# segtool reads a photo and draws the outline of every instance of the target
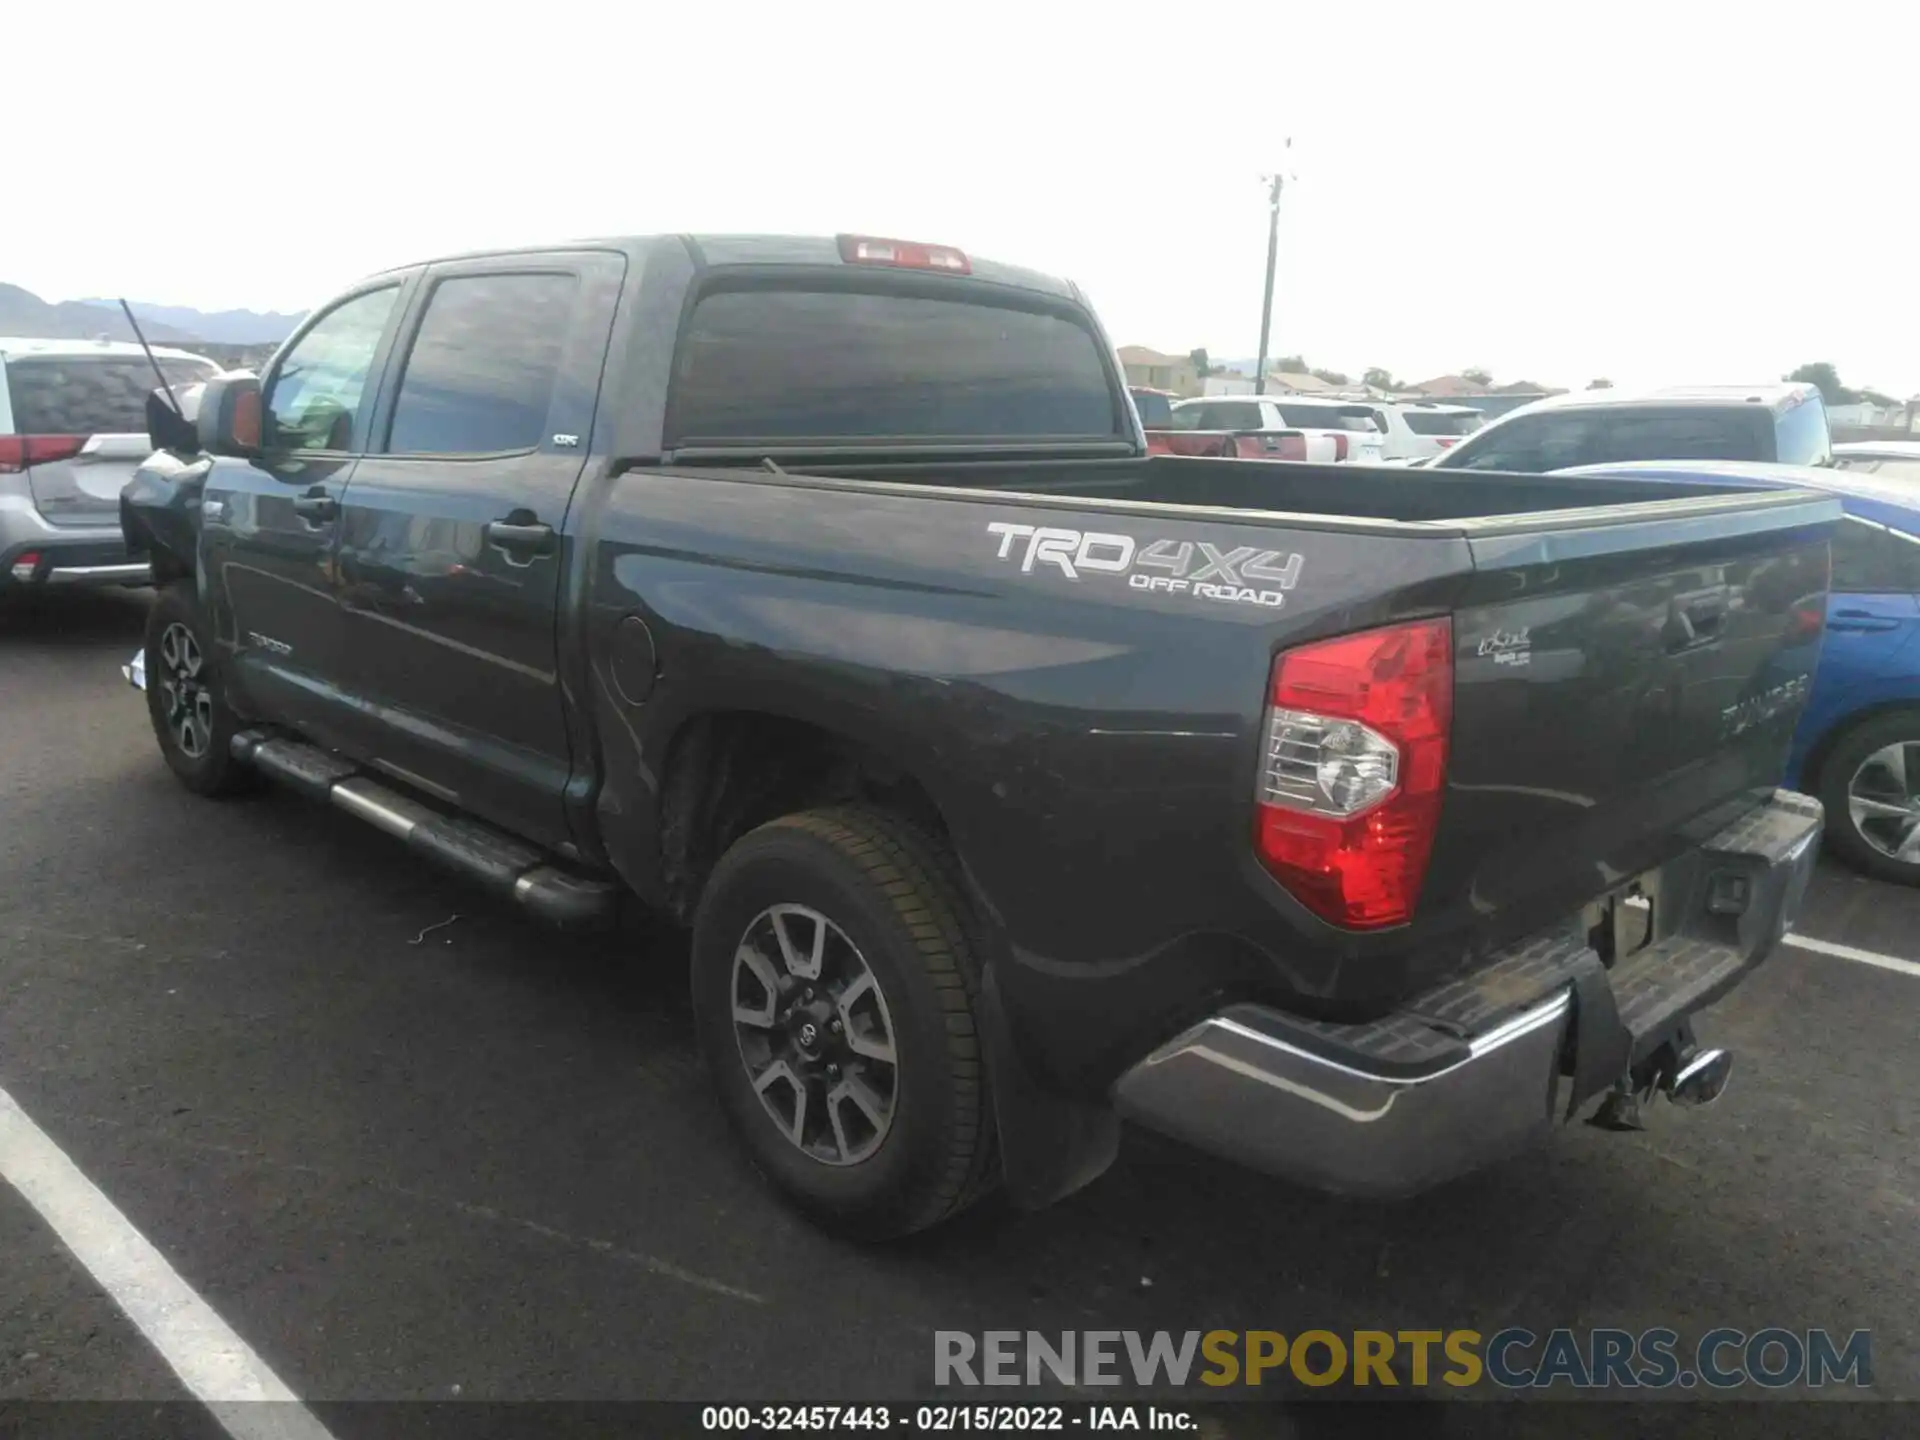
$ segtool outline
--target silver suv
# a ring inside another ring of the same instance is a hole
[[[143,585],[149,581],[148,565],[129,560],[119,523],[119,492],[152,449],[147,436],[146,398],[158,385],[153,366],[138,345],[123,342],[0,338],[0,595],[51,586]],[[155,348],[154,357],[175,393],[221,372],[215,362],[182,350]]]

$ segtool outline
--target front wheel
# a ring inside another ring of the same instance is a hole
[[[189,789],[203,796],[216,797],[242,792],[257,783],[257,774],[234,759],[230,748],[238,723],[226,699],[194,588],[182,580],[160,590],[148,614],[145,646],[146,696],[151,724],[167,764]]]
[[[1826,809],[1828,842],[1832,852],[1867,874],[1899,883],[1920,885],[1920,710],[1903,710],[1868,720],[1841,736],[1820,767],[1820,797]]]
[[[760,827],[733,845],[717,866],[701,902],[694,933],[692,990],[700,1042],[723,1107],[758,1168],[797,1206],[828,1227],[861,1239],[878,1240],[925,1229],[959,1212],[991,1186],[993,1123],[974,1011],[976,965],[937,842],[886,811],[851,806],[796,814]]]

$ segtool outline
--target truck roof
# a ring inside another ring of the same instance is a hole
[[[662,234],[658,235],[592,238],[489,249],[427,257],[376,272],[385,274],[431,264],[562,251],[611,250],[641,261],[650,252],[664,245],[682,245],[701,266],[837,266],[843,264],[839,236],[747,234]],[[1084,299],[1071,281],[1043,272],[990,260],[964,250],[974,279],[1084,304]]]
[[[1536,413],[1551,410],[1644,407],[1722,407],[1756,404],[1778,411],[1793,407],[1818,391],[1810,383],[1772,382],[1752,385],[1699,385],[1577,391],[1543,398],[1508,413]]]
[[[0,336],[0,356],[38,356],[56,358],[117,357],[144,357],[145,352],[138,343],[120,341]],[[157,357],[191,360],[215,364],[206,357],[187,350],[154,345],[151,352]]]

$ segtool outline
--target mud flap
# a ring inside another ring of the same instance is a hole
[[[1596,952],[1589,949],[1572,963],[1571,974],[1574,1017],[1570,1031],[1573,1047],[1573,1084],[1564,1118],[1570,1120],[1585,1102],[1607,1090],[1630,1066],[1633,1042],[1631,1034],[1620,1019],[1609,974]]]

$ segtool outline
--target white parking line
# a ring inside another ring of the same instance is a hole
[[[0,1089],[0,1175],[26,1199],[234,1440],[332,1440],[331,1435],[272,1371],[181,1278],[168,1262],[9,1096]]]
[[[1907,975],[1920,976],[1920,963],[1789,932],[1782,943],[1816,953],[1848,960]]]

